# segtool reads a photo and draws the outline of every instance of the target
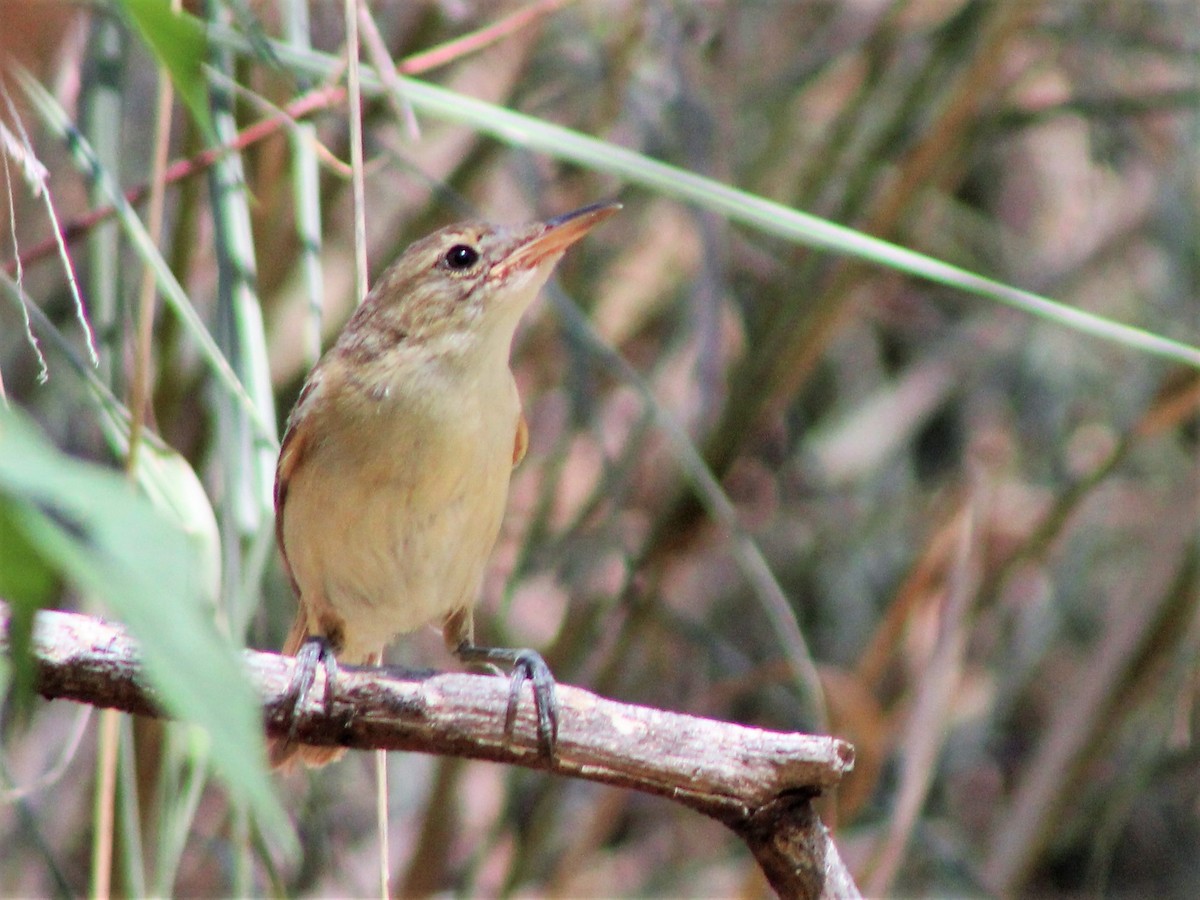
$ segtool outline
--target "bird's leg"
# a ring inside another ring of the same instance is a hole
[[[315,680],[318,664],[325,668],[324,706],[327,713],[332,711],[335,682],[337,678],[338,668],[333,647],[329,640],[322,636],[308,636],[295,654],[296,665],[285,695],[291,721],[287,740],[289,744],[295,741],[297,726],[296,710],[306,702]]]
[[[494,668],[502,667],[510,671],[510,686],[505,721],[505,732],[511,734],[514,724],[523,682],[528,681],[532,687],[536,712],[539,749],[548,760],[554,759],[558,725],[558,705],[555,680],[542,656],[532,649],[514,649],[480,646],[473,643],[473,621],[472,610],[459,610],[447,616],[444,625],[444,635],[448,648],[463,662],[469,664],[482,664]]]

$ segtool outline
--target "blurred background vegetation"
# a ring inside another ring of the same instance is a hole
[[[514,354],[532,439],[483,591],[478,630],[489,642],[541,648],[558,679],[627,701],[785,730],[824,729],[856,744],[859,765],[823,813],[867,894],[1193,895],[1200,880],[1198,481],[1198,370],[986,300],[729,221],[716,204],[678,202],[647,179],[619,178],[553,147],[535,152],[407,104],[402,94],[364,102],[367,244],[374,277],[413,239],[460,217],[521,221],[618,195],[626,210],[569,254],[551,298],[530,315]],[[398,61],[470,34],[492,38],[417,58],[412,71],[452,90],[551,122],[1030,291],[1188,345],[1200,344],[1200,8],[1191,0],[869,0],[493,2],[369,3],[386,52]],[[95,374],[198,472],[215,512],[222,569],[215,614],[237,643],[277,648],[295,608],[274,553],[270,491],[277,432],[310,366],[355,306],[352,200],[344,101],[176,178],[154,158],[189,159],[326,83],[300,61],[345,55],[342,4],[279,0],[187,2],[189,11],[250,38],[213,40],[200,76],[210,90],[165,107],[161,65],[130,21],[145,4],[0,0],[0,57],[23,64],[75,124],[121,189],[149,186],[137,209],[183,292],[147,307],[143,267],[157,256],[111,220],[70,229],[69,251],[100,357]],[[766,896],[767,890],[740,844],[719,826],[656,799],[487,764],[391,754],[392,889],[409,894],[596,896]],[[206,751],[192,730],[123,722],[118,729],[114,887],[123,893],[361,895],[375,890],[374,780],[370,754],[279,782],[305,851],[288,861],[207,774]],[[98,723],[67,704],[41,705],[29,726],[6,736],[0,894],[81,894],[94,874]],[[43,385],[18,303],[0,303],[0,376],[9,403],[30,411],[60,449],[119,468],[101,422],[113,407],[87,388],[46,322],[33,321],[50,376]],[[38,249],[54,232],[17,137],[8,143],[1,258],[76,356],[90,366],[61,259]],[[11,135],[27,132],[64,228],[107,202],[9,68],[2,119]],[[391,662],[445,668],[452,664],[432,628],[397,642]],[[716,523],[693,487],[703,476],[679,426],[719,480],[737,515]],[[806,651],[818,664],[823,703],[804,676]],[[246,392],[235,396],[215,357],[225,358]],[[149,361],[149,396],[136,393],[138,360]]]

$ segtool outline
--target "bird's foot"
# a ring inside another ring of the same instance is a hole
[[[338,673],[338,666],[332,647],[326,638],[319,636],[309,636],[296,653],[296,664],[285,695],[287,714],[290,720],[287,744],[295,743],[298,722],[296,711],[305,704],[314,684],[318,665],[325,669],[324,707],[327,713],[332,712],[335,684]]]
[[[511,734],[514,727],[522,684],[527,680],[532,687],[535,706],[539,747],[543,755],[550,761],[554,760],[558,726],[559,710],[554,677],[541,655],[532,649],[511,649],[478,646],[465,641],[455,648],[455,655],[465,663],[504,667],[510,670],[510,686],[505,721],[505,732]]]

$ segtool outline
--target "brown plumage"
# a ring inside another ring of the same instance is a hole
[[[277,541],[300,607],[283,652],[294,656],[309,638],[322,638],[339,663],[377,664],[386,645],[396,636],[427,623],[441,623],[447,644],[464,661],[515,664],[533,681],[543,744],[553,744],[553,679],[536,653],[477,647],[474,643],[472,608],[503,517],[511,470],[524,456],[529,436],[508,359],[518,323],[567,247],[619,207],[607,203],[548,221],[512,229],[471,222],[445,228],[411,246],[382,278],[311,373],[291,414],[280,452],[275,489]],[[279,766],[297,757],[312,766],[339,758],[341,748],[307,747],[282,737],[270,742],[271,763]]]

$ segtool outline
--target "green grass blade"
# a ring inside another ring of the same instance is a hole
[[[315,148],[318,137],[316,126],[310,122],[299,122],[288,132],[292,156],[292,181],[297,233],[304,286],[309,300],[305,336],[305,349],[309,365],[315,364],[321,353],[321,326],[325,302],[321,252],[323,238],[319,167]],[[283,24],[288,44],[302,51],[311,51],[309,11],[307,0],[288,0],[282,5]]]
[[[264,422],[275,422],[274,394],[269,371],[264,324],[257,286],[258,270],[244,164],[240,153],[228,153],[219,158],[208,174],[218,262],[217,340]],[[246,549],[274,543],[274,508],[273,491],[277,443],[272,429],[272,442],[258,442],[244,412],[231,397],[224,396],[215,405],[219,450],[215,459],[225,486],[220,503],[225,565],[223,599],[233,633],[242,635],[262,593],[258,578],[246,578]],[[223,76],[213,89],[213,121],[219,141],[230,142],[237,136],[233,97],[227,80],[233,68],[232,53],[215,47],[212,64]]]
[[[140,220],[117,185],[99,163],[87,142],[58,103],[28,71],[14,64],[13,69],[28,98],[50,128],[67,144],[81,169],[104,191],[129,239],[145,263],[151,267],[163,298],[183,321],[198,346],[202,356],[222,386],[233,396],[255,426],[260,441],[273,448],[276,443],[274,423],[264,418],[225,358]]]
[[[1200,368],[1200,348],[1078,309],[1046,297],[1005,284],[697,174],[661,162],[620,146],[422,81],[402,77],[400,83],[405,101],[424,114],[465,125],[509,144],[548,154],[598,172],[608,173],[657,192],[696,205],[777,237],[863,260],[987,298],[1083,333],[1187,366]],[[283,64],[310,76],[328,77],[341,69],[336,57],[275,44],[276,53]],[[212,29],[209,39],[249,53],[245,39],[227,29]],[[373,71],[364,67],[362,83],[365,92],[379,94],[384,86]]]

